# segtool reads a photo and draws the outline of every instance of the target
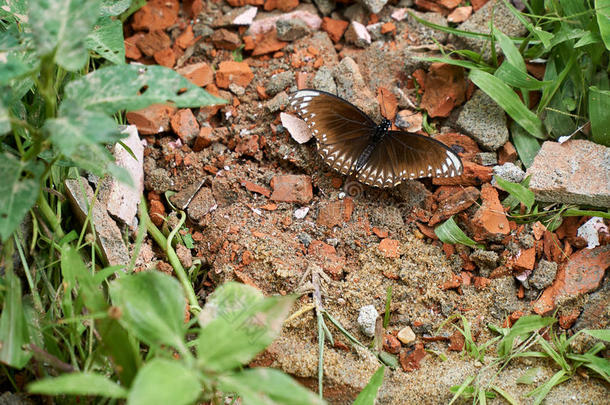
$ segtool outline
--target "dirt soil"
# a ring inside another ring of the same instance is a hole
[[[452,38],[419,25],[411,16],[399,21],[390,16],[401,7],[394,0],[376,14],[351,1],[338,1],[329,17],[336,21],[390,24],[361,49],[349,30],[333,42],[334,22],[324,20],[322,28],[306,27],[304,35],[294,40],[278,41],[276,32],[251,33],[253,26],[222,23],[241,5],[258,5],[257,21],[295,11],[326,17],[310,2],[210,1],[184,1],[173,23],[161,30],[170,37],[175,58],[172,64],[156,53],[131,58],[142,63],[168,63],[176,69],[204,62],[216,79],[204,81],[207,90],[230,101],[226,106],[191,109],[193,118],[171,116],[171,130],[145,135],[145,189],[150,202],[153,219],[171,227],[178,219],[163,194],[175,191],[171,202],[188,213],[187,227],[196,247],[182,251],[182,260],[201,259],[207,274],[195,288],[202,300],[220,283],[234,279],[255,286],[267,294],[300,294],[294,312],[312,306],[312,289],[320,289],[323,307],[365,346],[373,340],[358,327],[359,309],[370,304],[383,316],[387,289],[392,287],[391,318],[383,335],[392,337],[400,365],[395,370],[387,369],[378,404],[445,404],[452,398],[449,388],[485,368],[484,376],[495,376],[495,383],[526,405],[534,400],[523,396],[532,387],[514,383],[529,367],[542,367],[537,380],[542,383],[558,370],[551,363],[529,360],[516,361],[502,371],[473,360],[453,345],[454,328],[437,329],[451,314],[463,314],[470,322],[479,345],[494,336],[485,325],[507,323],[511,314],[533,314],[532,305],[545,287],[524,289],[511,270],[490,274],[505,263],[508,235],[517,251],[534,243],[532,227],[510,227],[510,233],[485,240],[486,250],[497,254],[491,265],[471,259],[472,248],[447,246],[437,240],[428,221],[445,198],[473,185],[477,192],[488,179],[442,186],[428,179],[410,181],[391,189],[370,188],[330,170],[317,155],[314,140],[300,146],[281,125],[279,113],[286,110],[287,95],[299,88],[327,86],[380,119],[379,96],[382,87],[395,97],[394,112],[411,108],[422,99],[412,74],[419,69],[427,73],[431,64],[417,59],[436,50],[435,40],[452,47]],[[315,311],[307,310],[287,322],[281,336],[251,364],[280,368],[317,391],[318,344]],[[324,397],[331,403],[350,404],[381,363],[371,351],[353,346],[338,329],[328,323],[336,343],[324,347]],[[599,379],[576,376],[552,390],[545,399],[546,404],[608,404],[609,390]],[[457,119],[463,99],[449,115],[431,120],[442,133],[458,134]],[[588,294],[572,297],[559,308],[558,316],[582,312],[593,299]],[[146,29],[136,25],[137,13],[125,26],[127,40],[149,34]],[[224,86],[224,61],[246,64],[252,76],[240,64]],[[447,25],[446,16],[419,8],[412,10],[433,21]],[[416,339],[406,344],[395,340],[396,333],[410,326]],[[475,202],[462,210],[463,219],[472,218],[483,203]],[[175,45],[192,28],[193,40],[182,47]],[[594,308],[609,311],[604,297]],[[608,297],[607,276],[599,293]],[[164,261],[158,255],[146,267]],[[464,160],[469,151],[462,148]],[[465,97],[472,95],[472,84]]]

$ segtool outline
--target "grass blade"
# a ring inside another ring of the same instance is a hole
[[[603,145],[610,146],[610,114],[608,113],[610,110],[610,91],[606,90],[602,90],[594,86],[589,87],[589,116],[590,118],[593,141]]]
[[[373,375],[366,386],[359,394],[356,399],[353,403],[353,405],[374,405],[377,394],[380,387],[383,381],[385,367],[381,365]]]
[[[446,221],[440,225],[435,228],[435,233],[439,238],[443,242],[451,244],[459,243],[470,247],[483,248],[482,245],[477,243],[466,235],[458,226],[452,216]]]
[[[506,84],[498,78],[488,73],[478,70],[472,70],[469,76],[473,83],[482,90],[504,109],[508,115],[512,118],[530,134],[540,139],[547,139],[542,129],[542,123],[538,117],[524,105],[515,92]]]
[[[595,6],[597,21],[602,39],[605,45],[607,50],[610,50],[610,0],[595,0]]]
[[[512,183],[503,179],[498,176],[494,176],[499,186],[517,199],[526,206],[529,213],[535,201],[535,197],[533,192],[527,188],[518,183]]]
[[[503,397],[509,404],[514,405],[519,405],[519,402],[512,397],[509,393],[498,387],[494,385],[495,386],[491,386],[491,388]]]
[[[518,153],[520,159],[526,168],[530,167],[533,163],[534,159],[540,148],[539,141],[528,133],[519,125],[514,122],[511,125],[511,135],[513,143]]]

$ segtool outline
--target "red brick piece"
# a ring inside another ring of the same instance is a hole
[[[274,177],[271,181],[271,186],[273,190],[271,197],[274,201],[295,203],[304,204],[309,203],[313,197],[313,193],[311,179],[309,176],[301,175],[280,175]]]
[[[150,0],[141,8],[133,16],[132,28],[137,31],[146,30],[146,31],[161,30],[169,27],[175,23],[177,19],[180,6],[177,0]]]
[[[295,8],[299,5],[299,0],[266,0],[264,6],[264,10],[269,11],[276,9],[286,12],[291,10]]]
[[[129,112],[126,115],[127,122],[138,127],[138,132],[143,135],[148,135],[160,133],[169,130],[170,126],[170,117],[174,115],[176,111],[176,108],[172,106],[163,104],[154,104],[143,109]]]
[[[382,254],[383,253],[385,257],[391,258],[395,258],[399,257],[400,242],[397,240],[387,238],[382,240],[379,244],[378,248]]]
[[[214,75],[213,71],[209,65],[203,62],[193,64],[188,65],[176,70],[179,74],[183,76],[197,86],[204,87],[214,82]]]
[[[216,73],[216,83],[218,87],[227,89],[230,83],[234,83],[242,87],[247,87],[252,80],[254,75],[247,63],[243,62],[225,61],[220,63],[218,71]]]
[[[156,30],[148,33],[141,37],[137,42],[137,46],[141,52],[147,56],[151,57],[158,51],[171,47],[171,40],[165,32],[161,30]]]
[[[349,25],[349,21],[339,20],[333,19],[328,17],[324,17],[322,23],[321,28],[328,34],[332,41],[336,43],[339,42],[344,33]]]
[[[174,52],[171,48],[165,48],[165,49],[158,51],[154,53],[154,59],[159,65],[164,66],[172,69],[176,62],[176,56]]]
[[[180,110],[171,118],[170,123],[173,130],[180,138],[185,144],[190,144],[193,139],[198,136],[199,130],[199,125],[195,117],[190,109],[186,108]]]
[[[485,183],[481,190],[481,198],[482,202],[481,207],[477,210],[472,219],[472,223],[475,231],[474,240],[483,240],[503,235],[507,235],[510,231],[510,227],[502,206],[499,200],[498,192],[490,183]]]

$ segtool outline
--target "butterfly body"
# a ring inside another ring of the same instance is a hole
[[[447,177],[460,175],[464,168],[458,155],[445,145],[429,137],[403,131],[391,131],[391,121],[385,119],[378,125],[369,116],[352,104],[332,94],[317,90],[307,89],[295,92],[291,95],[290,104],[295,111],[305,122],[317,141],[318,151],[324,161],[332,168],[343,174],[355,176],[360,182],[377,187],[390,187],[395,186],[406,180],[424,177]]]

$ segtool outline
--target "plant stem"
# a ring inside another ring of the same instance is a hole
[[[38,207],[45,219],[49,224],[53,232],[57,237],[57,239],[62,239],[65,235],[61,227],[61,223],[57,218],[55,214],[42,193],[41,193],[38,199]]]
[[[194,291],[186,273],[175,251],[171,245],[171,241],[174,234],[180,227],[180,223],[172,233],[169,238],[166,238],[157,227],[153,224],[148,215],[146,207],[146,202],[143,196],[142,197],[140,203],[142,207],[140,214],[140,221],[144,221],[146,224],[148,232],[158,245],[164,249],[170,263],[174,269],[177,277],[181,283],[186,294],[190,305],[190,310],[195,314],[199,313],[201,309]],[[184,216],[181,221],[184,222]]]

